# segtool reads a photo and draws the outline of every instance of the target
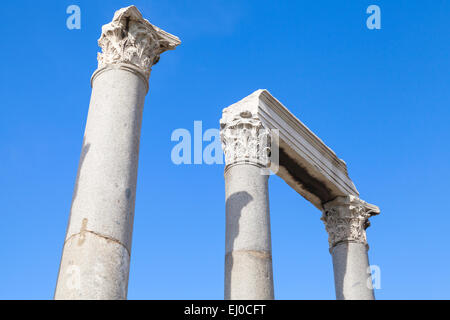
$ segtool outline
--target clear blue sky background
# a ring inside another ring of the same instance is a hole
[[[2,29],[0,87],[0,194],[1,230],[0,299],[52,299],[54,291],[90,98],[90,76],[96,68],[97,41],[103,24],[110,22],[115,10],[134,3],[150,22],[180,37],[182,44],[174,51],[165,53],[153,70],[144,111],[129,290],[129,299],[223,299],[225,199],[222,165],[174,165],[170,159],[172,131],[177,128],[193,129],[193,120],[203,120],[203,128],[218,128],[222,109],[260,88],[267,88],[346,162],[351,176],[364,200],[378,205],[382,212],[374,218],[368,232],[370,263],[381,267],[381,289],[375,291],[378,299],[450,299],[449,203],[450,157],[449,103],[450,47],[450,1],[211,1],[5,1],[2,5]],[[273,176],[269,179],[275,291],[277,299],[334,299],[333,271],[325,232],[318,210],[288,187],[280,178]],[[82,30],[68,30],[66,9],[71,3],[81,6]],[[381,7],[382,30],[368,30],[366,9],[372,3]]]

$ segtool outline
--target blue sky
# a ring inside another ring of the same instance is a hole
[[[382,214],[372,219],[368,234],[370,263],[381,268],[381,289],[375,291],[377,299],[450,299],[448,229],[450,222],[448,192],[450,147],[449,112],[450,36],[450,3],[443,0],[427,1],[151,1],[10,1],[3,3],[0,87],[1,96],[0,119],[0,202],[2,237],[1,243],[0,299],[51,299],[54,292],[91,93],[89,80],[96,67],[97,42],[103,25],[111,21],[115,10],[134,3],[150,22],[179,37],[183,43],[174,51],[164,53],[152,72],[144,111],[129,288],[129,299],[223,299],[225,210],[223,165],[174,165],[169,157],[175,143],[170,140],[172,131],[180,127],[193,131],[194,120],[203,121],[203,129],[218,128],[222,109],[260,88],[266,88],[341,157],[346,161],[350,174],[363,199],[380,207]],[[269,184],[275,290],[276,299],[334,299],[333,270],[324,228],[319,211],[277,177],[272,175]],[[366,8],[373,3],[381,7],[382,30],[368,30]],[[81,30],[68,30],[66,9],[71,3],[81,7]]]

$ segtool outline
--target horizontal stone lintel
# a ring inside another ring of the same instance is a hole
[[[268,129],[279,129],[279,169],[277,173],[285,182],[319,209],[323,209],[322,204],[332,200],[337,197],[350,195],[359,196],[357,189],[348,175],[346,163],[337,157],[334,151],[330,148],[284,106],[266,90],[260,89],[238,102],[224,109],[222,118],[225,122],[227,117],[231,118],[242,112],[250,112],[258,117],[262,124]]]

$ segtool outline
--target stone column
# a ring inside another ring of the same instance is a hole
[[[59,272],[55,295],[55,299],[126,299],[128,282],[135,201],[140,133],[144,101],[148,88],[148,81],[151,68],[159,59],[159,55],[165,51],[173,49],[180,43],[179,39],[150,24],[133,5],[117,11],[111,23],[103,26],[101,36],[98,43],[102,50],[98,55],[98,67],[91,79],[92,93],[68,225]]]
[[[335,282],[336,299],[341,300],[375,300],[374,295],[367,251],[368,247],[365,230],[370,224],[368,219],[373,215],[379,214],[379,207],[367,203],[354,196],[346,196],[338,197],[332,201],[325,203],[322,218],[329,236],[329,240],[330,252],[332,256]]]
[[[268,150],[270,150],[270,135],[257,118],[248,111],[241,112],[237,114],[230,114],[225,111],[221,120],[221,136],[226,164],[225,172],[226,208],[226,244],[225,267],[225,299],[241,300],[246,299],[274,299],[270,225],[267,166],[268,162]]]

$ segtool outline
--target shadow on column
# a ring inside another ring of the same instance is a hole
[[[365,244],[353,242],[341,242],[334,247],[332,253],[335,278],[336,298],[339,300],[374,300],[374,290],[369,286],[372,279],[369,265],[367,248]]]
[[[68,229],[69,231],[72,212],[73,205],[76,198],[78,194],[78,188],[80,175],[86,156],[89,151],[91,144],[85,142],[85,137],[84,135],[82,144],[82,148],[78,165],[77,173],[75,181],[74,189],[69,213],[69,218],[68,223],[66,228],[65,239],[66,240]],[[61,270],[61,266],[62,260],[61,258],[58,272],[57,279],[57,283],[58,281]],[[63,247],[63,251],[64,249],[65,241],[64,240]],[[55,287],[55,293],[56,291],[56,285]]]
[[[240,191],[232,194],[226,199],[226,248],[225,271],[225,299],[230,299],[231,283],[231,270],[233,270],[233,257],[232,253],[234,250],[234,244],[239,234],[239,222],[242,213],[242,209],[246,206],[252,201],[253,201],[253,197],[249,193],[244,191]]]
[[[83,137],[82,148],[78,167],[77,172],[74,189],[72,199],[69,215],[69,221],[66,232],[67,234],[67,230],[69,230],[71,218],[73,204],[78,194],[78,188],[79,180],[84,161],[89,150],[91,146],[90,142],[86,144],[85,139],[85,137]]]
[[[331,251],[334,275],[335,289],[336,300],[345,300],[346,298],[344,294],[344,280],[347,272],[348,250],[349,250],[348,246],[345,246],[345,243],[338,243],[333,247]]]

